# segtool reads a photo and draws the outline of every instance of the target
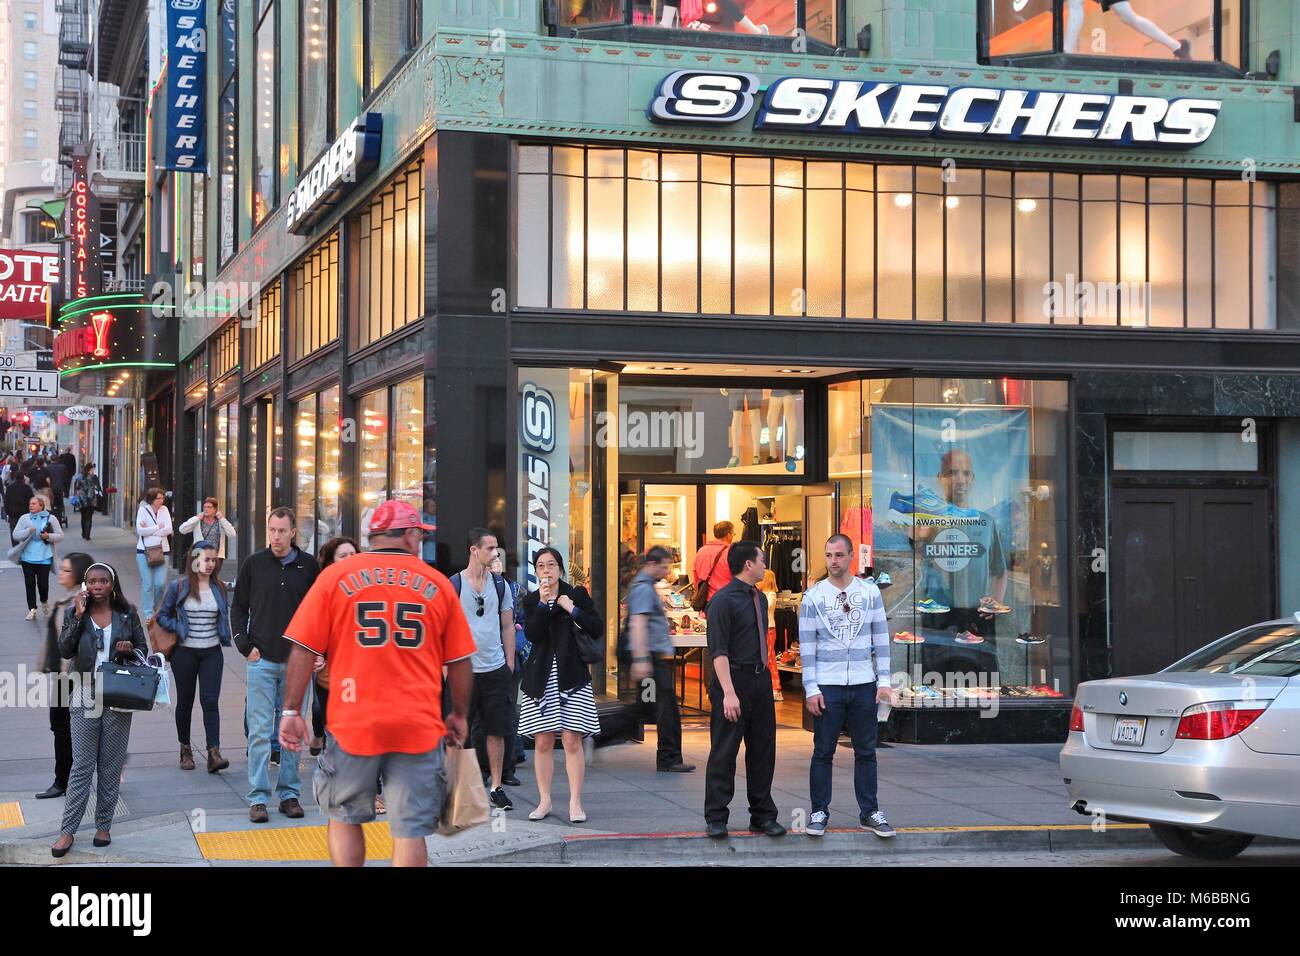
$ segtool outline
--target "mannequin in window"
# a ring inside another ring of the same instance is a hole
[[[1112,11],[1126,25],[1169,49],[1178,60],[1191,60],[1191,45],[1189,40],[1176,41],[1150,20],[1134,12],[1130,0],[1098,0],[1103,12]],[[1064,52],[1076,53],[1084,16],[1084,0],[1067,0],[1067,19],[1064,36]]]
[[[784,457],[787,472],[794,472],[797,468],[798,449],[801,438],[801,417],[798,403],[803,398],[800,391],[770,390],[768,394],[767,422],[768,430],[768,463],[776,463]],[[781,442],[778,437],[784,442],[784,456],[781,452]]]
[[[767,25],[754,23],[744,10],[748,0],[665,0],[659,24],[664,27],[678,26],[682,28],[753,34],[769,34]]]
[[[761,389],[730,389],[724,388],[719,391],[728,398],[731,415],[731,422],[728,432],[728,438],[731,457],[726,467],[734,468],[740,465],[746,428],[750,435],[751,465],[761,464],[759,454],[761,425],[760,421]]]

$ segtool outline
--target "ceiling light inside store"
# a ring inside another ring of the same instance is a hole
[[[648,369],[654,371],[682,371],[689,370],[689,366],[648,366]]]
[[[905,208],[908,207],[912,204],[912,195],[909,193],[899,193],[894,196],[894,202],[897,206]]]
[[[948,196],[945,200],[945,206],[949,209],[956,209],[960,204],[960,197],[956,196]]]
[[[1023,198],[1016,201],[1017,210],[1025,214],[1034,212],[1037,208],[1037,200],[1030,198]]]

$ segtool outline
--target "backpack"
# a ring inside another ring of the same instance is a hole
[[[503,607],[506,584],[504,577],[493,572],[490,573],[493,579],[498,600],[498,607],[499,611]],[[450,580],[458,597],[461,595],[461,572],[458,572],[451,576]]]

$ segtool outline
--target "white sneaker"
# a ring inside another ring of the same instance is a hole
[[[31,608],[28,612],[25,619],[28,621],[35,621],[37,613],[35,608]]]
[[[823,811],[816,811],[812,815],[805,829],[806,834],[811,837],[820,837],[824,835],[828,824],[828,814]]]

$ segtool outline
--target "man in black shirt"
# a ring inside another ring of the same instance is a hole
[[[751,831],[776,837],[787,831],[777,820],[778,810],[770,794],[776,758],[776,723],[769,667],[775,664],[767,659],[767,598],[754,586],[763,579],[767,567],[761,549],[752,541],[733,543],[726,558],[734,579],[712,597],[707,610],[708,644],[714,671],[711,687],[711,746],[706,775],[705,816],[708,837],[726,837],[730,803],[734,794],[736,761],[742,739],[746,749],[746,779]]]

